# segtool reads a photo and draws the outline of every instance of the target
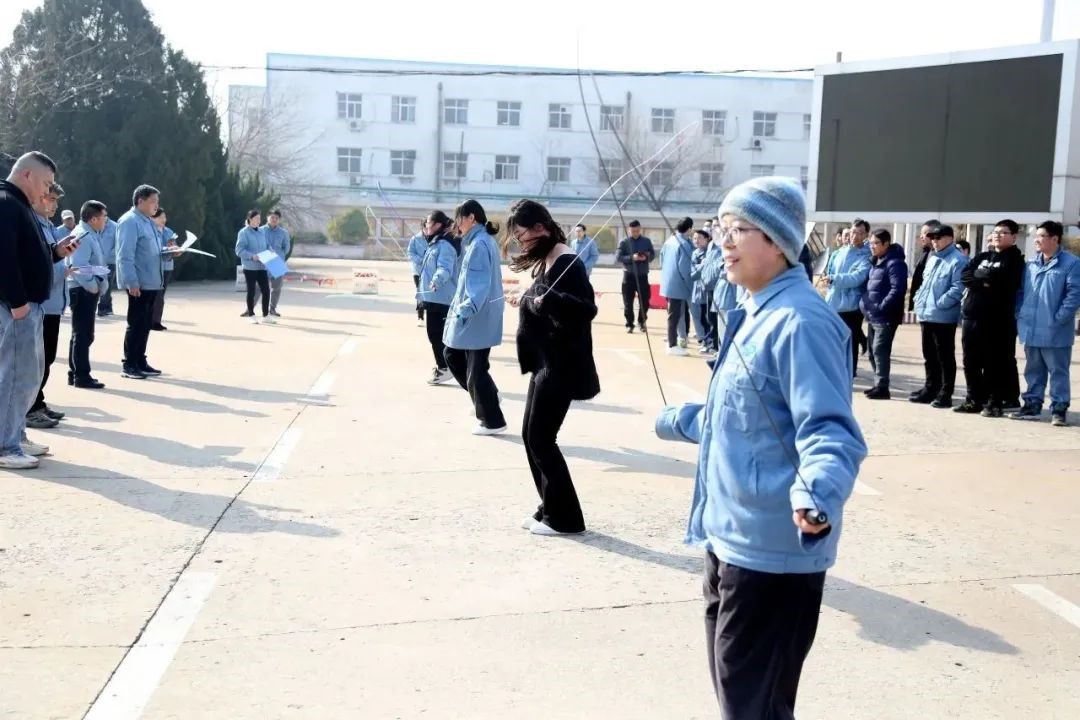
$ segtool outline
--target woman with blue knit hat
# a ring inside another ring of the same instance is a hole
[[[835,563],[845,504],[867,449],[851,408],[852,360],[849,350],[850,331],[814,289],[798,259],[804,245],[805,198],[798,182],[785,178],[757,178],[734,188],[720,207],[723,256],[728,280],[747,291],[741,306],[727,312],[706,401],[665,408],[655,423],[658,437],[699,444],[700,451],[686,541],[706,549],[705,577],[706,635],[710,672],[724,718],[793,718],[799,677],[816,632],[826,570]]]

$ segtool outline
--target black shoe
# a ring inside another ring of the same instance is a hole
[[[1067,409],[1052,409],[1051,414],[1051,424],[1055,427],[1068,427]]]
[[[162,372],[152,367],[147,364],[143,364],[140,370],[144,375],[151,376],[160,376]]]
[[[644,333],[647,332],[646,325],[642,322],[639,326],[640,331]]]
[[[909,396],[909,402],[917,404],[930,404],[934,402],[934,395],[929,393],[921,392]]]
[[[167,327],[159,323],[159,324],[152,325],[151,330],[156,331],[167,331]]]
[[[269,315],[276,317],[281,317],[280,313],[279,313],[275,310],[271,310]],[[425,317],[421,316],[419,316],[419,320],[423,321]]]
[[[982,412],[983,406],[970,400],[965,400],[961,405],[953,409],[954,412],[962,414],[978,414]]]
[[[633,334],[634,330],[634,327],[632,326],[628,326],[627,329],[627,333],[629,334]]]
[[[67,382],[69,386],[75,385],[74,384],[74,376],[72,373],[68,373],[67,378]]]
[[[980,416],[987,418],[1001,418],[1005,415],[1002,407],[990,406],[983,409]]]
[[[91,377],[87,377],[85,378],[76,378],[73,384],[75,387],[85,389],[102,389],[106,386],[99,381]]]
[[[891,400],[891,395],[889,388],[881,388],[875,387],[865,392],[867,398],[871,400]]]
[[[924,387],[909,393],[909,399],[913,400],[918,397],[929,394],[926,388]]]
[[[59,421],[63,419],[66,415],[64,412],[56,411],[46,406],[42,411],[50,418]]]
[[[241,316],[242,318],[246,318],[255,317],[254,312],[248,311],[244,312]]]
[[[945,409],[953,407],[953,403],[951,398],[941,397],[939,396],[930,403],[931,407],[938,409]]]
[[[122,376],[131,379],[144,380],[148,377],[145,373],[138,369],[130,367],[124,367],[122,371]]]

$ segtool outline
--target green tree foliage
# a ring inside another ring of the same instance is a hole
[[[329,224],[327,234],[332,243],[342,245],[359,245],[366,241],[371,233],[366,216],[361,210],[353,209],[333,218]]]
[[[605,228],[593,237],[596,245],[600,252],[609,253],[615,252],[617,243],[615,233],[609,228]]]
[[[117,218],[131,207],[132,190],[144,182],[158,188],[172,228],[182,236],[188,230],[200,237],[199,248],[215,254],[217,259],[185,255],[176,264],[179,279],[232,278],[236,261],[232,247],[246,211],[252,208],[269,209],[278,199],[256,178],[243,177],[229,169],[218,118],[199,67],[169,47],[140,0],[46,0],[40,9],[24,12],[10,45],[0,52],[0,153],[13,158],[30,149],[41,149],[58,162],[59,179],[67,194],[63,205],[76,211],[84,200],[96,199],[108,204],[111,217]]]

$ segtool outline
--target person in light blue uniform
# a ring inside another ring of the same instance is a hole
[[[686,216],[677,224],[675,234],[667,239],[661,249],[661,272],[660,293],[667,301],[668,355],[686,356],[688,313],[693,287],[691,275],[691,264],[694,248],[687,234],[693,226],[693,220]]]
[[[599,259],[599,251],[593,238],[587,236],[587,227],[580,223],[575,226],[570,244],[570,248],[578,257],[582,263],[588,276],[590,276]]]
[[[420,263],[417,298],[426,314],[427,337],[432,348],[436,364],[431,377],[427,382],[431,385],[439,385],[453,378],[445,358],[445,346],[443,339],[447,317],[457,286],[459,250],[461,245],[451,232],[452,220],[440,210],[433,210],[424,220],[424,234],[426,249]]]
[[[423,260],[429,246],[425,228],[411,238],[407,247],[407,254],[412,270],[414,285],[419,294],[421,287],[421,269]],[[425,326],[425,310],[424,301],[418,296],[416,307],[419,326]]]
[[[850,233],[850,243],[840,248],[829,257],[828,270],[822,277],[822,282],[827,286],[826,303],[838,313],[851,332],[852,338],[850,350],[853,360],[853,372],[857,373],[860,350],[866,348],[866,337],[862,328],[864,318],[860,306],[860,301],[865,290],[871,267],[871,252],[867,242],[870,231],[869,223],[857,218],[853,223]]]
[[[955,336],[961,313],[963,292],[962,274],[969,260],[955,245],[953,229],[945,224],[930,229],[927,235],[932,244],[933,253],[927,262],[921,284],[915,298],[915,312],[922,330],[922,349],[925,366],[926,378],[924,386],[910,395],[909,400],[915,403],[928,404],[937,409],[951,408],[957,367],[955,356]]]
[[[469,392],[479,422],[472,433],[478,435],[494,435],[506,431],[506,422],[501,409],[497,387],[490,374],[490,350],[502,343],[504,303],[499,249],[493,237],[498,231],[498,225],[488,221],[484,208],[474,199],[469,199],[455,210],[455,225],[462,238],[460,271],[444,329],[445,358],[450,371],[461,386]]]
[[[1060,246],[1065,228],[1059,223],[1047,220],[1038,227],[1035,239],[1036,256],[1026,266],[1017,315],[1019,338],[1024,347],[1026,359],[1024,374],[1027,388],[1022,395],[1023,407],[1009,417],[1024,420],[1036,420],[1040,417],[1049,378],[1052,425],[1063,427],[1067,425],[1067,411],[1071,403],[1070,366],[1075,336],[1076,313],[1080,307],[1080,259]]]
[[[291,238],[287,230],[280,224],[281,218],[281,210],[273,209],[269,215],[266,224],[259,230],[266,235],[268,247],[284,261],[291,251]],[[275,318],[279,318],[278,305],[283,287],[285,276],[275,277],[269,279],[271,291],[270,297],[269,314]]]
[[[106,289],[98,301],[98,317],[105,317],[113,314],[112,293],[116,278],[116,233],[117,223],[112,219],[108,217],[104,230],[99,235],[99,243],[103,257],[110,272]]]
[[[694,230],[693,239],[695,249],[691,259],[691,278],[693,285],[691,300],[692,309],[691,313],[701,345],[701,354],[709,354],[715,339],[715,326],[712,317],[712,286],[708,285],[703,274],[712,244],[710,234],[706,229]]]
[[[663,439],[698,443],[700,450],[686,542],[704,546],[706,554],[705,586],[707,649],[713,683],[724,718],[792,718],[801,668],[814,640],[826,571],[835,563],[843,521],[843,510],[868,449],[851,407],[851,370],[847,328],[816,292],[798,259],[804,244],[805,199],[800,184],[788,178],[758,178],[735,187],[720,206],[720,216],[729,220],[723,247],[729,280],[749,290],[744,306],[730,310],[705,402],[666,407],[657,418],[656,433]]]
[[[67,281],[72,313],[72,329],[68,358],[69,363],[68,384],[87,389],[102,389],[106,385],[92,377],[89,354],[95,335],[95,320],[98,303],[108,284],[108,278],[95,275],[89,269],[105,267],[105,258],[100,245],[100,238],[107,221],[107,207],[102,203],[91,200],[83,204],[80,213],[81,222],[76,231],[76,235],[80,240],[78,248],[66,261],[69,272]]]
[[[124,343],[123,377],[142,380],[148,377],[160,375],[160,371],[150,366],[146,356],[154,303],[163,286],[163,276],[160,239],[152,217],[159,207],[160,195],[157,189],[148,185],[141,185],[133,192],[133,207],[124,214],[117,223],[117,284],[128,292],[127,326]]]
[[[160,207],[152,218],[157,229],[162,253],[162,270],[163,274],[161,291],[156,295],[152,316],[151,331],[164,331],[168,329],[162,324],[165,297],[175,266],[175,253],[165,251],[172,248],[177,248],[177,235],[171,228],[167,227],[167,216],[164,208]]]
[[[258,258],[258,254],[269,249],[267,236],[259,231],[261,216],[260,211],[253,209],[247,213],[245,225],[238,233],[234,251],[241,263],[246,283],[246,310],[240,317],[249,318],[252,323],[258,322],[254,312],[256,290],[261,294],[261,302],[262,318],[264,323],[273,324],[274,320],[269,314],[269,303],[270,295],[268,274],[263,264]]]

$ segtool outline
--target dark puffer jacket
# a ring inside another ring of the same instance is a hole
[[[860,302],[861,310],[870,323],[879,325],[898,324],[902,321],[904,310],[904,299],[907,291],[908,271],[902,246],[893,242],[881,258],[873,258],[866,288]]]

